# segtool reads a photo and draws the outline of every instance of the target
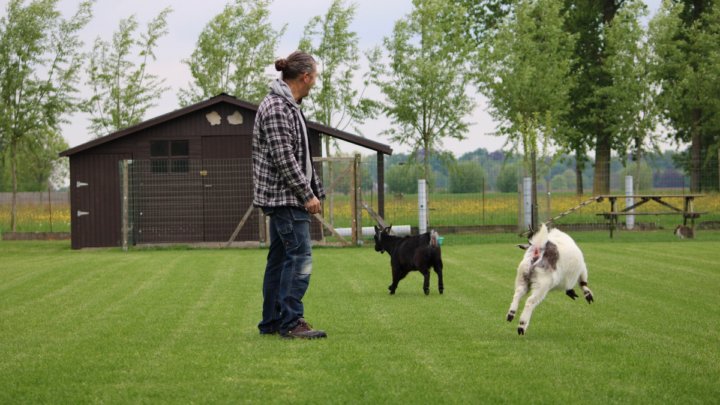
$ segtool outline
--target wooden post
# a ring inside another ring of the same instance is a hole
[[[351,226],[351,241],[352,245],[356,245],[357,241],[357,223],[356,200],[356,189],[355,185],[356,179],[356,166],[354,162],[349,162],[350,172],[350,204]]]
[[[123,251],[128,251],[128,236],[129,232],[128,215],[128,203],[129,191],[128,160],[123,160],[122,163],[122,221],[122,247]]]
[[[379,216],[385,219],[384,204],[385,200],[384,185],[384,153],[377,151],[377,167],[378,189],[378,212]]]
[[[483,226],[485,226],[485,178],[483,175],[482,182],[482,204]]]
[[[693,211],[693,202],[694,198],[691,198],[689,202],[689,210],[692,216],[691,217],[691,227],[693,230],[694,232],[694,215],[692,215]]]
[[[523,223],[523,217],[524,219],[523,210],[523,195],[522,184],[519,183],[518,186],[518,234],[522,234],[524,230]]]
[[[251,204],[249,208],[246,212],[225,246],[227,248],[231,247],[231,243],[232,244],[242,228],[254,209],[256,208]]]
[[[615,224],[616,236],[619,240],[620,231],[619,222],[619,215],[613,215],[615,219]],[[617,214],[618,210],[618,205],[619,205],[616,199],[614,198],[612,199],[613,205],[613,211]]]
[[[51,194],[50,186],[48,183],[48,194],[49,212],[50,232],[53,232],[52,221],[52,213]]]
[[[685,177],[683,174],[682,181],[682,192],[684,196],[685,194]],[[719,151],[720,153],[720,150]]]
[[[355,195],[355,208],[356,212],[355,215],[357,219],[356,224],[356,230],[357,234],[356,239],[356,245],[363,246],[362,233],[362,192],[361,185],[362,167],[361,156],[358,152],[355,155],[355,161],[354,163],[356,168],[355,173],[355,186],[356,190]]]
[[[328,201],[328,216],[329,222],[334,228],[334,194],[333,190],[329,190],[327,197]],[[326,163],[328,163],[329,184],[332,184],[333,180],[334,180],[333,163],[334,162],[330,161]]]
[[[538,217],[537,186],[536,159],[536,152],[532,150],[531,157],[532,160],[531,165],[532,185],[531,194],[531,222],[533,229],[538,229]]]
[[[550,184],[548,181],[547,186],[547,221],[550,222],[552,218],[551,211],[551,199]]]

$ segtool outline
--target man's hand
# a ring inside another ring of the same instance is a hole
[[[309,212],[311,214],[316,214],[320,212],[321,208],[321,204],[318,198],[316,197],[312,197],[314,198],[310,201],[304,204],[306,208]]]

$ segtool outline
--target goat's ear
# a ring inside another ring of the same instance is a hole
[[[523,250],[527,250],[530,246],[531,245],[517,244],[516,247],[518,247]]]
[[[374,226],[375,233],[379,233],[377,232],[381,229],[376,225],[374,225]]]

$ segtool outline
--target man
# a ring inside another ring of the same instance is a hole
[[[320,200],[325,198],[320,180],[314,170],[311,159],[312,155],[305,118],[300,107],[303,98],[307,96],[315,83],[317,73],[315,60],[308,54],[297,50],[286,59],[278,59],[275,64],[277,70],[282,72],[282,80],[278,79],[270,83],[271,92],[267,95],[258,108],[253,133],[253,163],[254,205],[262,208],[264,213],[269,216],[270,245],[263,285],[263,319],[258,326],[261,334],[279,334],[284,338],[327,338],[325,331],[314,330],[305,321],[302,299],[308,287],[313,264],[309,229],[310,215],[320,212]]]

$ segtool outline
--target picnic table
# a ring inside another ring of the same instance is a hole
[[[605,212],[596,214],[610,221],[610,237],[613,238],[613,230],[617,229],[617,234],[619,238],[618,218],[623,215],[683,215],[683,225],[687,226],[688,219],[691,219],[691,227],[694,231],[695,218],[699,218],[701,214],[708,214],[708,211],[696,212],[693,209],[693,202],[695,198],[701,198],[706,196],[701,194],[689,194],[685,195],[601,195],[596,197],[596,201],[599,203],[604,201],[604,199],[608,199],[610,203],[610,212]],[[654,212],[628,212],[650,201],[654,201],[673,210],[672,211]],[[640,201],[618,212],[617,199],[630,198],[639,199]],[[680,198],[684,199],[684,208],[682,209],[676,207],[663,200],[665,199]]]

